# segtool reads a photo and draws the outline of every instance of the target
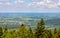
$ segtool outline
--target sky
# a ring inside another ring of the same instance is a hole
[[[0,0],[0,12],[60,12],[60,0]]]

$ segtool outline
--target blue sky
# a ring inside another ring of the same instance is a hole
[[[60,0],[0,0],[0,12],[60,12]]]

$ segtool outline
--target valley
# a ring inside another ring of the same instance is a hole
[[[27,25],[28,27],[31,26],[33,27],[37,25],[37,21],[38,23],[42,17],[45,21],[45,23],[48,27],[49,26],[53,27],[51,26],[55,27],[53,26],[58,27],[60,26],[60,14],[59,16],[60,13],[0,13],[0,26],[1,26],[5,27],[6,25],[10,28],[16,28],[21,24],[23,23]]]

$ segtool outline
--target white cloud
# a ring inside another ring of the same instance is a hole
[[[37,2],[37,5],[45,5],[44,2]]]
[[[54,0],[46,0],[42,1],[34,2],[28,4],[28,6],[31,6],[36,7],[34,6],[39,7],[41,8],[42,7],[45,8],[43,7],[50,8],[58,8],[59,5],[60,7],[60,2],[58,0],[58,3],[53,1]]]
[[[0,2],[0,6],[1,5],[4,3]]]
[[[13,2],[16,4],[19,3],[24,3],[24,1],[22,0],[17,0]]]
[[[54,4],[49,4],[47,5],[49,9],[50,8],[57,8],[57,4],[56,3]]]
[[[33,3],[29,3],[28,6],[32,6],[37,3],[35,2],[31,2]]]
[[[3,2],[11,1],[9,0],[0,0],[0,2],[2,2],[5,1]]]
[[[58,6],[60,6],[60,0],[58,2],[54,2],[53,0],[42,0],[41,2],[40,0],[36,0],[28,3],[24,2],[24,0],[14,0],[13,3],[9,2],[8,0],[7,2],[0,2],[0,5],[2,5],[2,8],[5,9],[7,8],[7,10],[10,10],[13,11],[14,10],[14,11],[21,11],[23,10],[26,11],[26,10],[29,10],[30,11],[31,10],[32,11],[32,10],[37,10],[37,11],[40,11],[40,10],[46,10],[46,9],[54,9],[54,8],[57,8]],[[6,6],[4,7],[4,5]],[[9,8],[7,8],[8,6]],[[11,5],[11,6],[10,6]],[[10,8],[10,9],[9,8]]]
[[[9,5],[13,5],[9,2],[4,3],[9,6]]]
[[[18,2],[23,3],[25,1],[22,0],[18,0]]]
[[[39,5],[45,5],[45,3],[43,2],[31,2],[33,3],[29,3],[28,6],[33,6],[36,5],[34,6]]]
[[[53,1],[49,0],[44,0],[45,3],[51,3]]]
[[[60,2],[59,1],[58,6],[60,6]]]
[[[60,1],[56,4],[59,6],[60,6]]]
[[[19,2],[15,1],[13,2],[16,4]]]
[[[60,0],[59,1],[60,3]]]

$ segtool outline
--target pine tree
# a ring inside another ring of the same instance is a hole
[[[6,36],[8,33],[8,27],[6,25],[3,32],[3,34],[2,38],[6,38],[8,36]]]
[[[27,30],[25,25],[23,24],[21,25],[20,26],[18,32],[19,35],[17,35],[21,38],[27,38]]]
[[[33,32],[31,27],[30,26],[28,31],[29,31],[28,37],[29,35],[29,38],[33,38]]]
[[[58,30],[57,38],[60,38],[60,27]]]
[[[3,36],[3,30],[1,26],[0,29],[0,38],[1,38],[2,34]]]
[[[32,28],[30,26],[29,31],[32,35],[33,33]]]
[[[9,32],[11,36],[11,38],[17,38],[16,31],[18,29],[14,30],[9,31]]]
[[[54,29],[54,35],[53,33],[54,37],[55,38],[57,38],[57,31],[58,33],[57,28]]]
[[[51,38],[53,37],[51,29],[49,30],[48,31],[48,36],[46,37]]]
[[[7,33],[8,32],[8,28],[9,27],[5,26],[4,31],[4,33]]]
[[[54,32],[55,35],[57,33],[57,29],[55,27]]]
[[[37,26],[36,33],[37,38],[43,38],[41,37],[43,32],[44,32],[45,26],[44,27],[45,24],[43,18],[41,18],[41,19]]]

